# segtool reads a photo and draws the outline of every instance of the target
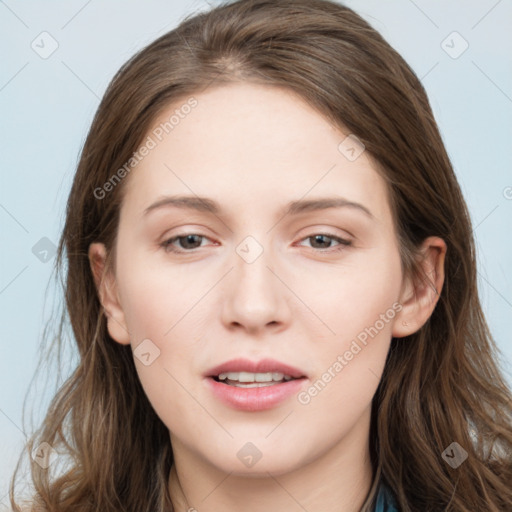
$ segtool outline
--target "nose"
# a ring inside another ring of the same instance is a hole
[[[256,335],[270,329],[274,332],[284,329],[289,322],[291,317],[289,303],[291,293],[284,283],[283,277],[274,269],[276,260],[271,251],[262,247],[263,251],[254,260],[240,249],[232,258],[234,268],[226,277],[222,297],[222,320],[226,327],[231,330],[236,328],[245,330],[249,334]],[[250,246],[249,251],[256,251],[255,246]],[[243,247],[247,249],[247,245]]]

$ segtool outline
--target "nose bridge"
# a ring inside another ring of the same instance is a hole
[[[248,235],[236,246],[233,261],[234,268],[230,280],[227,299],[224,304],[225,310],[225,320],[231,323],[235,322],[253,328],[275,322],[281,322],[285,319],[284,302],[284,289],[282,285],[270,269],[274,267],[274,251],[268,246],[270,237],[266,237],[261,241],[252,235]],[[263,234],[258,238],[263,238]]]
[[[274,287],[272,281],[275,277],[268,267],[272,267],[272,256],[273,252],[269,245],[268,237],[260,242],[263,236],[259,236],[260,241],[252,235],[248,235],[236,246],[235,271],[234,277],[237,291],[243,295],[246,291],[249,299],[252,297],[253,302],[265,295],[273,295]]]

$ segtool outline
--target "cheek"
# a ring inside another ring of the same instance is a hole
[[[321,290],[317,282],[306,278],[302,288],[298,287],[308,305],[322,320],[322,324],[312,315],[305,316],[299,321],[303,330],[313,333],[313,326],[321,325],[311,343],[315,341],[322,345],[313,349],[315,358],[313,385],[298,400],[300,404],[311,406],[309,417],[314,418],[325,407],[341,407],[331,412],[338,422],[341,415],[360,413],[370,403],[380,380],[389,348],[393,324],[402,306],[398,301],[401,287],[401,268],[399,255],[390,248],[389,252],[368,253],[367,257],[359,260],[357,265],[350,265],[336,273],[330,273],[331,279]],[[306,295],[308,283],[315,291]],[[306,325],[303,318],[308,318]]]
[[[129,330],[137,373],[145,393],[157,414],[168,427],[177,423],[176,410],[185,411],[187,418],[201,417],[202,413],[197,404],[186,391],[192,389],[188,380],[193,361],[197,358],[198,347],[196,340],[202,339],[198,332],[198,323],[193,321],[201,310],[200,303],[193,307],[200,297],[206,293],[205,286],[198,277],[189,278],[186,274],[170,267],[153,268],[135,259],[124,261],[119,267],[120,289],[126,321]],[[147,366],[138,356],[137,346],[148,343],[151,361]],[[183,419],[180,414],[178,425],[182,424]],[[188,426],[192,425],[192,421],[185,421]]]
[[[326,342],[337,338],[342,344],[352,339],[360,333],[376,324],[379,331],[383,331],[387,334],[391,333],[392,321],[397,312],[396,303],[399,298],[402,277],[399,254],[390,246],[388,250],[375,250],[364,253],[355,253],[337,266],[319,266],[303,269],[294,273],[295,277],[290,274],[288,278],[296,295],[308,306],[310,313],[303,307],[305,313],[297,322],[307,321],[310,327],[318,325],[317,334]],[[387,317],[384,326],[380,320],[383,313]],[[338,349],[339,345],[334,344]]]
[[[189,269],[185,269],[180,265],[167,264],[160,256],[145,255],[142,251],[119,263],[118,273],[119,279],[119,285],[125,317],[132,339],[132,344],[137,345],[142,339],[150,338],[158,345],[169,342],[173,336],[175,328],[179,328],[182,323],[187,323],[187,315],[193,309],[197,309],[195,305],[215,282],[206,276]],[[155,260],[160,262],[154,265]]]
[[[178,383],[189,377],[189,369],[201,348],[197,344],[203,340],[205,331],[201,319],[209,314],[205,309],[210,304],[209,300],[200,300],[216,281],[191,270],[184,271],[182,266],[160,263],[156,265],[151,261],[157,259],[154,254],[151,258],[142,251],[131,251],[130,256],[118,262],[117,271],[120,293],[126,323],[128,327],[138,375],[148,397],[157,413],[175,410],[182,407],[185,399],[189,411],[194,410],[194,404]],[[152,363],[146,367],[137,357],[137,347],[144,342],[150,347]]]
[[[402,306],[395,300],[398,296],[398,286],[389,286],[386,279],[365,279],[366,276],[353,273],[354,281],[344,280],[344,289],[330,295],[332,301],[318,306],[324,315],[323,319],[336,334],[329,333],[315,339],[322,345],[313,349],[315,362],[310,385],[297,396],[298,405],[296,409],[302,416],[310,431],[331,432],[339,436],[345,436],[364,414],[368,412],[381,378],[390,344],[393,321]]]

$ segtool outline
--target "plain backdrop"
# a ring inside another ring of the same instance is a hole
[[[9,477],[28,433],[22,422],[22,404],[38,359],[43,327],[60,295],[51,287],[47,289],[54,261],[53,252],[62,227],[65,202],[83,141],[105,88],[116,71],[133,53],[176,25],[184,16],[210,7],[206,0],[155,0],[143,1],[107,0],[34,1],[0,0],[0,118],[2,122],[0,161],[0,227],[1,231],[0,264],[1,357],[0,365],[0,511],[5,503]],[[423,82],[471,213],[478,252],[480,297],[493,334],[501,350],[508,380],[512,383],[512,268],[512,151],[512,0],[395,0],[354,0],[345,2],[365,18],[399,51]],[[37,407],[36,424],[53,393],[43,379],[34,383],[32,401]]]

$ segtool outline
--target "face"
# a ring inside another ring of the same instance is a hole
[[[168,428],[176,455],[186,453],[223,471],[243,474],[286,473],[351,444],[363,446],[368,437],[371,401],[379,383],[392,336],[404,335],[403,292],[407,290],[401,271],[398,245],[385,185],[368,154],[358,144],[288,90],[240,82],[212,88],[194,96],[197,102],[163,137],[161,126],[187,99],[168,107],[148,134],[156,143],[127,178],[116,246],[114,297],[104,298],[109,314],[109,332],[118,343],[132,344],[138,376],[153,407]],[[230,371],[229,384],[211,378]],[[261,379],[261,385],[235,382],[246,377],[250,381]],[[214,368],[235,359],[244,359],[224,368]],[[280,381],[295,372],[296,379]],[[191,199],[176,202],[180,195]]]

